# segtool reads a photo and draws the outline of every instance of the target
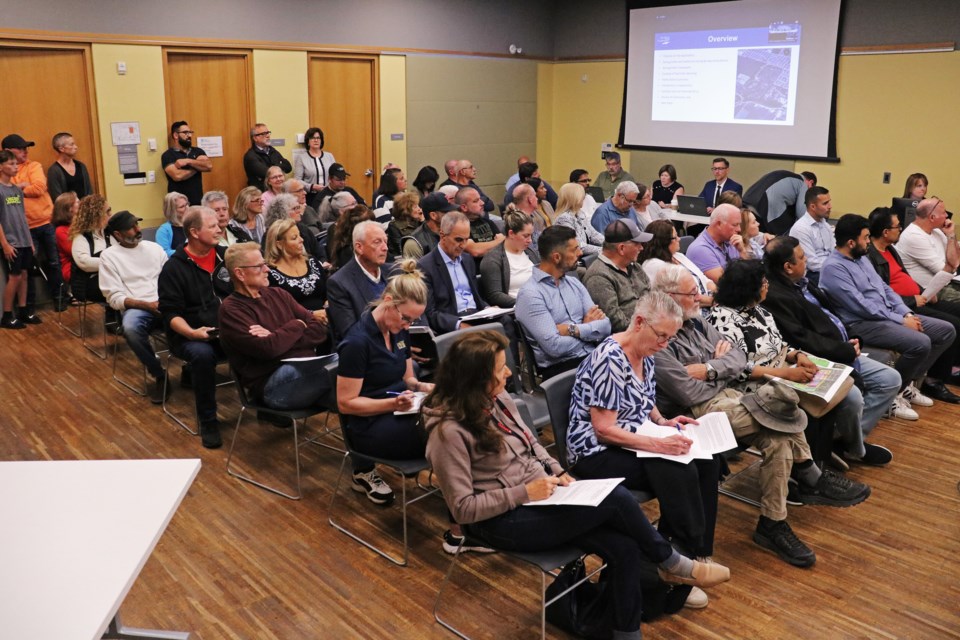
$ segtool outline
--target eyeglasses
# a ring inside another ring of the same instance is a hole
[[[722,167],[711,167],[711,171],[715,172],[722,171],[727,169],[727,167],[726,167],[720,166]]]
[[[273,132],[269,131],[266,131],[262,132],[256,133],[255,132],[254,137],[268,136]]]
[[[649,327],[654,334],[656,338],[658,344],[664,345],[672,341],[675,337],[670,335],[656,331],[650,323],[644,321],[644,324]]]
[[[235,268],[246,269],[253,269],[262,270],[268,266],[266,262],[262,262],[257,264],[251,265],[239,265]]]
[[[578,182],[576,183],[589,185],[591,181],[589,178],[584,178],[586,179],[580,179],[576,181]]]
[[[299,189],[293,190],[293,193],[305,193],[306,191],[306,189],[302,187]]]
[[[176,132],[179,135],[190,135],[194,134],[194,131],[190,130],[184,130]]]
[[[902,230],[902,225],[901,225],[897,224],[899,225],[887,227],[887,229],[892,230]]]
[[[692,292],[668,291],[667,293],[674,295],[687,296],[695,297],[701,294],[699,290],[696,290]]]
[[[394,309],[395,308],[402,322],[408,325],[410,325],[417,321],[418,318],[414,317],[410,317],[402,313],[399,308],[399,305],[394,305]]]

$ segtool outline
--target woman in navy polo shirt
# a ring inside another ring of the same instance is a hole
[[[376,456],[395,459],[410,459],[424,457],[424,445],[417,423],[418,413],[395,415],[394,411],[408,411],[414,406],[414,392],[430,392],[434,385],[421,382],[415,376],[409,348],[408,326],[423,314],[427,299],[427,289],[414,259],[401,261],[398,274],[389,280],[382,295],[372,308],[365,311],[349,331],[338,349],[340,362],[337,381],[338,406],[355,449]],[[354,459],[353,490],[366,493],[369,500],[377,504],[387,504],[393,500],[393,492],[378,474],[371,461],[364,459]]]

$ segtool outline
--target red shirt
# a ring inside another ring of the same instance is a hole
[[[880,253],[888,263],[890,270],[890,286],[893,291],[899,295],[904,296],[914,296],[922,294],[919,286],[899,264],[893,257],[889,249]]]
[[[212,248],[205,257],[199,257],[193,254],[189,250],[185,248],[187,254],[196,264],[209,273],[212,274],[216,264],[216,251]]]

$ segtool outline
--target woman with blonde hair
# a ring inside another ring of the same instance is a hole
[[[271,166],[267,171],[264,180],[264,187],[262,197],[264,206],[269,206],[269,203],[277,196],[283,194],[283,185],[285,178],[283,171],[279,166]]]
[[[112,212],[111,208],[104,196],[96,194],[87,196],[80,200],[79,209],[70,226],[68,236],[71,243],[71,256],[74,266],[71,273],[71,289],[76,297],[83,301],[104,301],[103,296],[99,289],[98,280],[101,253],[109,244],[109,239],[105,238],[103,230]]]
[[[265,260],[270,270],[269,277],[270,285],[282,288],[292,295],[299,304],[313,313],[314,317],[323,324],[327,325],[327,315],[324,308],[326,303],[326,273],[319,261],[314,257],[307,254],[304,248],[304,240],[301,235],[297,222],[290,218],[273,223],[267,233],[265,248]]]
[[[382,295],[365,311],[347,333],[338,348],[340,362],[336,391],[338,406],[354,450],[374,456],[398,459],[414,459],[424,456],[424,445],[418,425],[418,415],[414,413],[399,415],[394,413],[410,411],[419,401],[417,394],[432,391],[433,384],[420,382],[415,376],[410,352],[408,328],[426,311],[427,287],[414,259],[400,261],[397,274],[390,278]],[[365,493],[374,504],[388,504],[393,498],[393,492],[378,474],[372,461],[356,456],[353,461],[353,490]]]
[[[265,232],[262,193],[257,187],[249,186],[241,190],[236,197],[232,211],[232,218],[228,226],[237,226],[250,237],[253,241],[258,243],[262,242]]]
[[[158,229],[156,235],[156,241],[165,251],[168,257],[172,256],[176,249],[184,245],[187,240],[182,225],[182,219],[189,206],[189,202],[186,196],[178,192],[169,192],[164,196],[163,205],[163,213],[166,220]]]
[[[559,191],[559,197],[556,210],[558,214],[556,224],[574,229],[577,241],[583,254],[586,255],[599,253],[604,242],[604,236],[590,224],[590,215],[582,208],[585,197],[585,191],[582,185],[570,182],[563,185]]]
[[[388,249],[388,261],[392,261],[402,253],[401,244],[402,238],[411,235],[424,222],[424,215],[420,205],[420,194],[409,192],[405,192],[395,196],[393,200],[394,205],[391,211],[393,217],[386,230]]]

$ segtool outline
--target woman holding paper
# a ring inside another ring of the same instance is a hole
[[[525,503],[549,498],[558,487],[567,486],[574,480],[551,458],[519,416],[517,408],[504,389],[510,373],[505,360],[506,339],[495,332],[468,333],[456,341],[438,369],[436,387],[423,404],[428,437],[426,455],[433,466],[447,504],[457,522],[470,525],[470,533],[498,548],[519,551],[546,550],[572,543],[589,552],[598,553],[608,561],[613,593],[614,638],[640,638],[641,592],[637,583],[645,561],[655,561],[664,581],[710,587],[729,579],[729,570],[722,565],[697,562],[679,555],[648,521],[627,489],[618,486],[596,506],[529,506]]]
[[[717,511],[720,464],[717,456],[685,462],[657,457],[638,457],[635,450],[670,456],[683,456],[689,453],[692,442],[684,433],[693,419],[683,416],[666,419],[655,406],[656,392],[654,354],[667,346],[682,324],[682,310],[666,293],[649,292],[639,300],[627,329],[606,339],[578,368],[571,399],[570,422],[566,439],[569,467],[577,476],[587,478],[624,477],[626,488],[652,492],[658,499],[661,511],[660,534],[670,538],[690,556],[708,559],[712,554]],[[694,591],[688,599],[688,607],[703,607],[708,603],[705,594]],[[657,426],[670,428],[672,435],[661,437]]]
[[[339,346],[339,366],[336,391],[338,406],[354,448],[358,451],[381,457],[395,459],[415,459],[423,456],[424,446],[415,413],[394,415],[414,408],[415,392],[429,392],[434,385],[421,382],[415,376],[409,348],[408,327],[424,313],[428,291],[413,259],[399,263],[399,273],[389,280],[383,293],[372,308],[364,312],[348,332]],[[377,473],[372,462],[365,459],[353,459],[353,489],[367,494],[368,499],[377,504],[388,504],[393,498],[393,492]]]
[[[772,315],[760,305],[765,300],[769,285],[762,262],[758,260],[740,260],[730,263],[718,283],[715,305],[707,319],[727,339],[746,354],[747,364],[735,387],[745,393],[754,391],[767,382],[769,376],[802,383],[811,382],[819,369],[805,353],[791,347],[784,341]],[[859,387],[853,386],[842,401],[828,413],[834,423],[834,437],[839,440],[840,454],[847,459],[873,465],[885,465],[892,457],[889,451],[882,447],[865,443],[861,420],[863,409],[863,397]]]

